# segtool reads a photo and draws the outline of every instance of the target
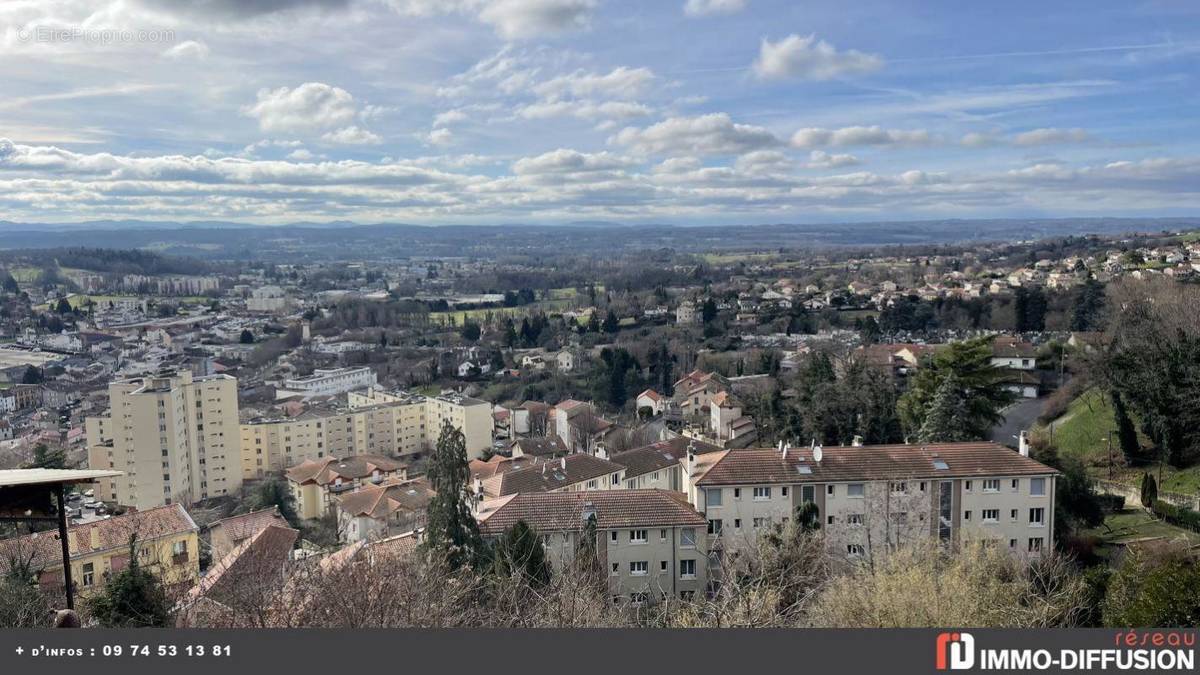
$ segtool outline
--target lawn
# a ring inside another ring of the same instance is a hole
[[[1132,508],[1108,515],[1101,526],[1081,532],[1083,534],[1097,537],[1100,541],[1100,554],[1106,557],[1113,545],[1149,538],[1160,538],[1171,540],[1181,537],[1186,538],[1191,546],[1200,544],[1200,534],[1176,527],[1158,519],[1141,508]]]

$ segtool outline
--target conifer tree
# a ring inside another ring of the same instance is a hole
[[[966,405],[958,378],[952,372],[943,379],[927,409],[924,421],[918,433],[918,441],[925,443],[966,441]]]
[[[425,549],[432,554],[442,556],[454,570],[467,565],[477,565],[482,561],[484,548],[479,530],[469,505],[470,496],[467,491],[470,476],[464,434],[447,420],[443,424],[428,474],[435,493],[428,506]]]

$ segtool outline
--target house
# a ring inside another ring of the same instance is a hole
[[[543,355],[539,354],[530,354],[522,357],[521,362],[522,369],[543,370],[545,369],[547,364]]]
[[[636,396],[636,408],[639,412],[643,409],[650,409],[650,416],[656,416],[662,414],[666,409],[666,399],[661,395],[652,389],[647,389]]]
[[[132,554],[137,555],[139,564],[151,571],[168,586],[192,586],[199,577],[199,528],[181,504],[172,504],[68,527],[68,539],[72,579],[80,596],[85,597],[95,592],[113,575],[128,567]],[[62,547],[58,531],[47,531],[0,541],[0,554],[5,560],[9,555],[30,560],[39,584],[44,590],[63,589]]]
[[[1030,371],[1036,369],[1037,348],[1030,343],[1021,341],[1011,336],[997,336],[992,343],[992,352],[991,363],[994,367]]]
[[[694,324],[699,322],[701,315],[697,310],[695,305],[692,301],[688,300],[681,303],[676,310],[676,324]]]
[[[287,470],[285,476],[294,499],[297,515],[303,519],[319,518],[332,510],[337,495],[343,494],[368,483],[378,484],[389,478],[407,479],[407,464],[384,456],[365,454],[340,459],[329,457],[305,461]]]
[[[853,558],[884,552],[887,548],[931,537],[948,544],[984,539],[1015,553],[1036,555],[1050,547],[1054,533],[1054,496],[1058,471],[992,441],[919,445],[737,449],[705,455],[689,454],[684,463],[689,500],[706,518],[714,549],[733,554],[754,545],[760,529],[793,518],[804,503],[813,503],[830,551]]]
[[[14,435],[13,426],[6,420],[0,420],[0,441],[12,439]]]
[[[208,528],[213,560],[220,560],[242,543],[270,525],[285,527],[290,526],[280,513],[276,505],[268,508],[228,517],[212,523]]]
[[[518,521],[524,521],[542,536],[547,558],[554,569],[563,570],[570,567],[590,522],[594,521],[595,545],[600,565],[608,572],[609,590],[613,600],[639,605],[671,598],[687,600],[703,595],[708,588],[707,577],[708,544],[704,518],[690,507],[683,494],[661,490],[614,490],[605,492],[563,493],[521,493],[481,502],[476,515],[481,533],[488,540],[495,541]]]
[[[347,543],[365,540],[378,540],[399,534],[417,531],[425,526],[427,507],[436,493],[426,477],[411,480],[391,479],[382,483],[365,485],[338,498],[337,512],[339,537]]]
[[[713,396],[728,389],[728,384],[723,377],[716,373],[706,372],[697,369],[689,373],[675,382],[673,386],[674,392],[673,399],[685,416],[698,416],[707,414],[707,409]]]
[[[555,432],[571,452],[592,453],[607,433],[613,429],[613,423],[599,416],[590,403],[569,399],[558,404],[554,407],[554,428]]]
[[[686,487],[683,477],[681,464],[689,452],[700,455],[721,450],[719,446],[680,436],[667,440],[660,441],[644,446],[613,454],[609,460],[625,468],[624,485],[625,489],[664,489],[674,491],[684,491]]]
[[[499,497],[516,493],[592,491],[618,489],[622,488],[624,479],[624,467],[612,461],[586,454],[577,453],[564,456],[555,461],[543,462],[495,475],[487,479],[476,481],[474,488],[476,493],[486,498]]]
[[[742,403],[732,393],[725,391],[721,391],[712,398],[710,404],[710,433],[717,439],[724,442],[733,441],[739,441],[738,445],[742,447],[752,441],[756,433],[756,429],[752,418],[742,415]]]
[[[200,627],[212,625],[227,625],[237,617],[266,610],[269,605],[268,600],[283,582],[299,534],[298,530],[274,524],[270,524],[254,534],[216,562],[182,600],[177,610],[176,621],[179,627]]]
[[[494,455],[487,460],[474,459],[469,462],[468,466],[472,485],[475,479],[483,480],[508,471],[528,467],[540,462],[549,461],[549,459],[535,456],[505,457],[501,455]]]
[[[570,351],[564,350],[558,353],[555,357],[556,366],[559,371],[566,372],[570,372],[574,370],[576,365],[576,360],[574,355]]]

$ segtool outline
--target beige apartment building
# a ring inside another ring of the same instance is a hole
[[[485,539],[495,540],[517,521],[523,520],[542,536],[547,558],[555,571],[562,571],[572,563],[589,518],[595,517],[598,558],[609,579],[609,588],[614,600],[638,605],[670,597],[685,600],[703,597],[707,589],[708,540],[704,518],[690,507],[682,493],[659,490],[618,490],[590,492],[565,492],[516,494],[482,502],[477,509],[476,516]]]
[[[197,500],[231,493],[241,486],[242,478],[236,379],[225,375],[195,377],[188,371],[165,371],[155,375],[112,382],[109,387],[110,407],[107,415],[85,419],[90,468],[122,471],[122,476],[99,480],[96,489],[98,498],[143,510],[176,502],[189,504]]]
[[[459,396],[428,397],[398,392],[391,394],[369,388],[366,392],[349,392],[346,406],[316,406],[295,417],[252,419],[240,425],[241,461],[242,476],[247,479],[260,477],[308,461],[329,457],[344,457],[367,454],[392,456],[407,460],[418,460],[436,444],[443,420],[447,420],[465,433],[469,458],[479,457],[492,444],[492,419],[490,407],[486,402]]]
[[[950,545],[969,540],[982,540],[1023,555],[1036,555],[1050,547],[1054,533],[1053,510],[1056,470],[1015,451],[991,442],[847,447],[731,450],[707,455],[689,454],[683,465],[689,478],[688,499],[707,520],[707,531],[725,554],[749,548],[763,528],[791,519],[805,502],[812,502],[832,552],[859,558],[931,537]]]

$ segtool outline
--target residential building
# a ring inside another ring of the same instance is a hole
[[[131,541],[139,563],[160,577],[167,586],[191,586],[199,577],[199,542],[197,525],[181,504],[172,504],[68,527],[68,538],[72,581],[79,595],[86,597],[101,588],[112,575],[128,567],[131,560]],[[40,586],[47,590],[61,590],[64,582],[61,541],[57,531],[48,531],[0,541],[0,551],[3,555],[30,560]]]
[[[685,460],[688,453],[703,454],[719,451],[719,446],[680,436],[671,439],[660,441],[641,447],[613,454],[609,459],[625,468],[623,486],[627,489],[664,489],[679,492],[686,491],[687,486],[684,480],[681,462]]]
[[[489,478],[476,481],[475,492],[486,497],[499,497],[516,493],[574,491],[588,491],[622,489],[624,484],[624,467],[609,460],[586,454],[570,454],[558,459],[497,474]]]
[[[98,498],[143,510],[179,501],[189,504],[197,500],[234,493],[241,485],[242,479],[236,379],[225,374],[194,378],[190,371],[162,371],[152,376],[115,381],[109,387],[110,408],[106,416],[85,419],[90,468],[122,471],[122,476],[99,480],[95,489]]]
[[[209,538],[213,560],[220,560],[237,547],[266,527],[273,525],[290,527],[286,520],[280,513],[277,506],[220,519],[208,526]]]
[[[375,386],[378,381],[374,372],[369,366],[353,368],[316,369],[312,375],[305,377],[288,379],[283,382],[283,386],[277,390],[277,396],[282,398],[299,394],[306,397],[321,396],[330,396]]]
[[[427,508],[435,493],[426,477],[410,480],[390,479],[378,484],[367,484],[340,496],[337,501],[338,537],[345,543],[367,540],[373,541],[419,530],[425,526]]]
[[[476,511],[480,529],[486,539],[495,540],[518,521],[525,521],[541,535],[548,560],[555,570],[564,570],[570,566],[590,520],[595,519],[596,549],[600,564],[609,576],[609,589],[613,599],[638,604],[652,603],[668,597],[686,600],[702,597],[707,589],[708,540],[703,517],[692,509],[681,494],[662,490],[616,490],[599,492],[522,493],[482,502]]]
[[[394,459],[376,455],[360,455],[341,459],[329,457],[318,460],[308,460],[286,470],[285,476],[294,501],[297,516],[303,519],[319,518],[330,512],[335,505],[337,496],[368,484],[378,484],[390,478],[407,479],[407,468],[405,464]]]
[[[493,443],[493,420],[491,414],[491,406],[488,402],[454,393],[447,393],[426,397],[399,391],[389,393],[372,388],[366,391],[349,394],[348,400],[352,409],[378,405],[399,404],[392,421],[396,443],[400,449],[395,453],[399,456],[415,455],[414,459],[435,447],[445,422],[463,433],[469,459],[480,457]]]
[[[648,409],[651,416],[659,415],[665,412],[667,402],[665,398],[652,389],[646,389],[636,397],[635,407],[639,412],[644,409]]]
[[[872,554],[873,547],[890,547],[930,537],[950,545],[968,540],[984,540],[1017,552],[1035,554],[1050,548],[1054,532],[1053,510],[1057,471],[1022,454],[992,442],[945,444],[731,450],[702,456],[690,453],[684,461],[689,500],[706,517],[714,548],[733,553],[751,546],[762,528],[791,519],[804,502],[813,502],[831,551],[854,557]]]
[[[699,322],[701,315],[692,301],[688,300],[681,303],[676,310],[676,324],[694,324]]]

